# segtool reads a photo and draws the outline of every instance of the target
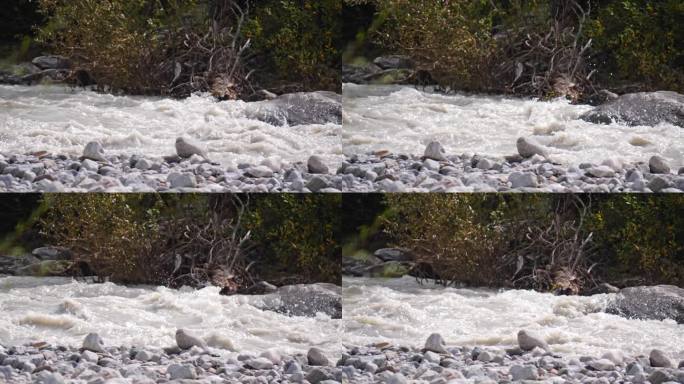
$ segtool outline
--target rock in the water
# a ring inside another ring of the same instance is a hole
[[[519,154],[524,158],[528,158],[533,156],[536,154],[544,157],[548,157],[548,152],[546,148],[535,140],[531,138],[527,137],[519,137],[516,142],[516,146]]]
[[[657,320],[672,319],[680,324],[684,323],[684,288],[668,285],[659,285],[655,286],[643,286],[624,288],[617,294],[615,300],[608,304],[606,312],[630,318],[635,318],[645,320]]]
[[[323,351],[318,348],[313,347],[308,350],[307,356],[308,364],[314,366],[327,366],[330,364],[328,358],[324,355]]]
[[[669,174],[671,170],[666,160],[662,157],[658,155],[655,155],[650,158],[649,163],[649,168],[651,173],[660,174]]]
[[[436,141],[431,141],[426,147],[423,157],[429,159],[440,161],[447,161],[446,154],[444,149],[440,143]]]
[[[656,92],[641,92],[621,95],[617,99],[607,102],[584,114],[580,118],[586,121],[603,124],[609,124],[614,121],[633,126],[638,125],[654,126],[659,123],[664,122],[679,126],[684,128],[684,95],[675,92],[667,91],[658,91]]]
[[[660,367],[669,368],[673,366],[672,362],[666,354],[662,351],[657,349],[653,349],[649,355],[649,361],[652,367]]]
[[[294,316],[303,316],[314,317],[318,313],[324,313],[332,318],[339,319],[342,315],[341,288],[337,285],[325,283],[318,283],[316,284],[304,284],[288,285],[280,287],[275,292],[262,296],[262,309],[269,310]]]
[[[38,56],[32,60],[32,64],[39,68],[43,70],[52,69],[69,69],[71,66],[69,59],[63,56],[55,55],[51,55],[47,56]]]
[[[307,164],[308,172],[314,174],[326,174],[330,171],[328,168],[320,157],[316,155],[313,155],[308,159]]]
[[[98,161],[106,161],[106,158],[104,156],[104,150],[101,144],[93,141],[86,144],[83,153],[84,158],[93,160]]]
[[[315,92],[301,92],[281,95],[274,99],[251,103],[247,105],[246,113],[248,117],[266,122],[272,125],[279,126],[287,125],[291,126],[311,124],[324,124],[328,123],[341,124],[342,116],[342,96],[333,92],[323,91]]]
[[[394,278],[399,278],[406,275],[410,272],[411,268],[410,263],[398,261],[391,260],[386,262],[381,263],[371,266],[367,270],[368,274],[373,277]]]
[[[427,338],[424,349],[428,351],[439,353],[448,353],[445,347],[445,343],[441,335],[437,333],[433,333]]]
[[[195,335],[194,335],[183,329],[177,329],[175,336],[176,342],[178,347],[182,349],[189,349],[194,346],[206,349],[206,343],[202,339]]]
[[[193,155],[198,155],[202,157],[207,158],[206,153],[201,147],[198,143],[188,138],[182,137],[178,137],[175,142],[175,147],[177,155],[182,158],[189,158]]]
[[[84,338],[82,349],[100,353],[105,353],[104,344],[102,340],[97,333],[90,333]]]
[[[521,349],[525,351],[529,351],[537,347],[538,347],[546,351],[550,350],[548,345],[541,336],[531,333],[525,330],[520,330],[517,335],[518,344]]]

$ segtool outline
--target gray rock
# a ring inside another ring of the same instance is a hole
[[[633,318],[645,320],[657,320],[672,319],[680,324],[684,323],[684,289],[675,286],[665,285],[659,285],[655,286],[641,286],[622,289],[612,302],[607,305],[606,312],[629,318]]]
[[[536,154],[544,157],[548,157],[548,152],[546,148],[542,145],[532,138],[525,137],[521,137],[517,139],[516,144],[517,150],[520,156],[524,158],[528,158],[533,156]]]
[[[385,262],[390,261],[413,261],[414,257],[409,250],[405,249],[397,248],[382,248],[374,251],[374,256],[381,260]]]
[[[306,185],[306,186],[310,191],[314,192],[318,192],[328,187],[329,186],[327,181],[323,178],[319,176],[314,176]]]
[[[520,366],[522,365],[514,365],[508,370],[511,375],[513,381],[528,380],[537,380],[539,376],[536,368],[532,366],[528,365]]]
[[[428,351],[439,353],[449,353],[446,349],[444,340],[441,335],[437,333],[433,333],[426,340],[424,349]]]
[[[101,144],[93,141],[86,144],[82,156],[87,159],[98,161],[107,161],[104,155],[104,150]]]
[[[521,349],[525,351],[530,351],[537,347],[549,352],[550,349],[548,345],[541,336],[535,334],[524,330],[520,330],[517,335],[518,344]]]
[[[34,256],[41,260],[69,260],[72,256],[71,252],[68,248],[56,246],[47,246],[41,247],[35,249],[30,253]]]
[[[85,338],[83,342],[82,349],[94,352],[101,353],[105,352],[104,348],[104,344],[102,340],[97,333],[89,333]]]
[[[52,372],[44,370],[35,375],[34,376],[34,384],[64,384],[65,380],[61,374],[57,372]]]
[[[197,378],[197,375],[194,368],[190,365],[184,364],[175,364],[175,363],[168,366],[166,372],[169,376],[171,380],[179,380],[188,379],[193,380]]]
[[[175,143],[176,154],[182,158],[189,158],[194,155],[200,156],[206,159],[207,158],[205,150],[201,148],[200,144],[188,138],[184,137],[177,137]]]
[[[249,118],[256,119],[277,126],[282,126],[287,125],[292,126],[312,124],[325,124],[330,123],[341,124],[342,116],[342,96],[333,92],[323,91],[316,92],[307,92],[293,93],[281,95],[271,100],[249,103],[247,106],[246,113]]]
[[[672,362],[666,354],[662,351],[657,349],[653,349],[649,355],[649,361],[652,367],[660,367],[669,368],[673,366]]]
[[[247,360],[245,363],[248,366],[254,369],[264,370],[268,369],[272,369],[274,365],[272,361],[268,359],[263,357],[258,357],[260,358],[255,358]]]
[[[669,377],[668,373],[662,370],[654,370],[648,377],[648,381],[652,384],[660,384],[666,382],[670,380],[670,375]]]
[[[32,60],[32,64],[39,68],[43,70],[50,69],[69,69],[71,66],[69,59],[63,56],[55,55],[50,55],[48,56],[40,56],[36,57]]]
[[[603,165],[599,166],[597,166],[587,169],[587,174],[588,174],[594,177],[606,178],[613,177],[615,176],[615,172],[611,167]]]
[[[509,175],[508,180],[511,184],[511,188],[518,188],[537,187],[538,185],[537,177],[535,174],[528,172],[514,172]]]
[[[603,124],[609,124],[614,121],[630,125],[640,125],[653,126],[659,123],[664,122],[679,126],[684,128],[684,95],[669,91],[658,91],[656,92],[643,92],[626,94],[619,96],[616,100],[609,101],[584,114],[580,118],[586,121]]]
[[[413,68],[413,64],[410,58],[406,56],[398,55],[389,55],[385,56],[380,56],[373,60],[373,64],[377,65],[380,69],[409,69]]]
[[[252,177],[259,178],[267,178],[272,177],[274,173],[273,170],[266,166],[260,165],[258,166],[253,166],[246,169],[245,174],[246,174]]]
[[[324,163],[322,159],[319,156],[313,155],[308,158],[307,164],[308,172],[314,174],[327,174],[329,171],[328,167]]]
[[[288,285],[280,287],[275,292],[262,296],[262,301],[261,308],[264,309],[287,314],[291,316],[301,316],[314,317],[319,313],[323,313],[335,319],[340,319],[342,315],[341,288],[338,285],[323,283],[315,284],[302,284]]]
[[[193,188],[197,186],[196,178],[194,175],[187,173],[182,173],[172,172],[167,177],[167,181],[171,188]]]
[[[437,161],[432,159],[426,158],[423,162],[423,167],[428,170],[436,172],[440,170],[440,165]]]
[[[611,360],[605,359],[597,359],[599,360],[594,360],[590,362],[589,361],[588,367],[594,370],[599,371],[611,371],[615,370],[615,365]]]
[[[407,384],[408,382],[406,378],[403,374],[399,373],[395,373],[388,377],[385,382],[387,384]]]
[[[152,163],[148,160],[144,158],[141,158],[135,163],[134,168],[142,170],[149,170],[151,167],[152,169]]]
[[[184,329],[177,329],[175,336],[177,346],[182,349],[189,349],[195,346],[205,349],[207,348],[206,343],[202,339],[195,335]]]
[[[660,174],[670,174],[671,170],[667,162],[663,157],[658,155],[653,155],[649,160],[649,168],[651,173]]]
[[[307,353],[308,364],[314,366],[327,366],[330,364],[328,358],[324,355],[323,351],[315,347],[311,347]]]
[[[98,163],[90,159],[84,159],[81,163],[82,168],[92,172],[97,172],[99,168],[99,167]]]
[[[423,157],[427,159],[430,159],[438,161],[447,161],[446,154],[445,150],[440,143],[436,141],[432,141],[426,146]]]
[[[648,188],[652,190],[654,192],[659,192],[666,189],[670,187],[670,183],[667,179],[662,176],[655,176],[648,184]]]

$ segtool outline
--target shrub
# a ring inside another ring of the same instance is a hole
[[[152,257],[155,242],[158,237],[153,212],[139,209],[145,195],[109,194],[58,194],[45,196],[43,204],[47,207],[41,221],[43,233],[56,244],[65,246],[71,249],[77,262],[82,261],[88,264],[97,276],[109,278],[113,281],[129,283],[156,282],[160,280],[159,272]]]
[[[341,247],[338,240],[341,227],[339,211],[341,206],[341,196],[325,194],[303,195],[279,194],[254,199],[254,206],[245,225],[252,230],[253,241],[257,244],[255,251],[257,266],[262,275],[272,274],[297,276],[303,282],[313,282],[320,281],[340,284]]]
[[[601,268],[605,269],[611,280],[625,282],[628,286],[631,279],[634,283],[648,284],[672,284],[680,286],[684,285],[684,209],[684,197],[665,195],[644,196],[627,194],[601,199],[587,223],[588,230],[593,231],[598,248],[602,251]]]
[[[341,25],[339,21],[343,3],[339,0],[266,0],[258,4],[245,28],[245,36],[252,39],[256,55],[260,62],[255,64],[260,70],[260,76],[263,82],[280,91],[327,89],[327,90],[340,91],[340,70],[341,64],[340,43]]]
[[[616,84],[628,81],[642,83],[651,89],[668,88],[680,92],[684,91],[684,23],[684,2],[677,0],[669,0],[654,2],[647,2],[635,0],[623,0],[619,1],[609,1],[604,5],[599,6],[595,17],[589,25],[588,35],[595,39],[595,63],[604,82]]]

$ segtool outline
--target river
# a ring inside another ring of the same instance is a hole
[[[447,95],[400,85],[367,85],[343,84],[343,145],[345,154],[363,153],[384,149],[398,153],[422,155],[427,143],[435,139],[444,146],[448,154],[474,153],[487,156],[500,157],[516,153],[516,139],[521,136],[531,136],[549,148],[550,159],[561,164],[578,165],[584,162],[600,163],[608,159],[647,162],[652,155],[659,154],[676,167],[684,166],[684,129],[665,122],[653,127],[616,124],[605,125],[589,123],[578,119],[581,114],[593,108],[587,105],[574,105],[563,99],[545,101],[499,96],[456,94]]]
[[[314,345],[333,356],[342,349],[339,343],[342,321],[319,313],[316,317],[288,316],[261,308],[265,297],[240,295],[230,296],[219,295],[219,287],[174,290],[163,287],[142,286],[130,287],[109,283],[97,284],[80,282],[67,278],[0,277],[0,345],[16,345],[37,341],[46,341],[55,345],[81,346],[84,336],[91,332],[97,332],[108,346],[166,347],[174,345],[176,328],[185,328],[205,339],[215,340],[212,344],[227,348],[231,345],[239,353],[257,353],[273,348],[285,353],[305,352]]]
[[[174,145],[176,137],[183,135],[188,136],[207,148],[209,158],[227,166],[242,163],[259,164],[264,158],[277,157],[287,162],[306,161],[310,155],[317,154],[330,164],[334,164],[341,159],[340,124],[313,124],[288,127],[273,125],[246,117],[247,102],[239,101],[216,102],[210,95],[195,95],[182,100],[154,97],[117,96],[58,86],[14,86],[0,85],[0,153],[21,154],[42,151],[67,155],[81,155],[85,144],[91,141],[100,141],[108,154],[139,154],[150,157],[158,157],[175,153]]]
[[[659,321],[648,321],[629,319],[601,312],[612,297],[608,294],[589,296],[561,296],[525,290],[505,290],[441,288],[433,285],[419,285],[410,276],[398,279],[350,278],[344,277],[343,302],[345,325],[345,342],[354,345],[366,345],[387,340],[395,345],[422,347],[430,333],[437,332],[443,336],[448,346],[499,346],[504,347],[517,345],[516,336],[520,329],[530,330],[543,336],[554,352],[572,356],[601,356],[605,351],[617,349],[629,356],[648,355],[652,348],[657,348],[680,360],[684,358],[684,326],[671,320]]]

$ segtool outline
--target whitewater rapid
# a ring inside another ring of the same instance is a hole
[[[14,86],[0,85],[0,153],[19,154],[46,151],[56,154],[81,155],[85,144],[91,141],[100,141],[107,153],[159,157],[175,153],[174,144],[176,137],[185,135],[207,147],[209,158],[227,166],[242,163],[258,164],[267,157],[279,158],[286,162],[306,161],[313,154],[320,155],[327,163],[334,164],[341,159],[340,124],[317,124],[294,126],[275,126],[245,116],[248,103],[241,101],[216,102],[210,95],[195,95],[182,100],[152,97],[118,96],[68,88],[63,86]]]
[[[69,278],[0,277],[0,345],[18,345],[36,341],[46,341],[54,345],[80,346],[86,334],[96,331],[108,346],[168,347],[176,344],[174,337],[177,328],[188,329],[226,351],[245,353],[257,353],[273,348],[285,353],[305,353],[311,347],[316,346],[332,356],[342,350],[339,342],[342,322],[320,313],[315,317],[289,317],[283,314],[261,309],[263,297],[241,295],[229,296],[219,295],[219,288],[189,289],[174,290],[162,287],[127,287],[110,283],[97,284],[78,282]]]
[[[593,107],[585,105],[573,105],[565,99],[545,101],[498,96],[486,96],[459,94],[445,95],[401,85],[367,85],[343,84],[343,145],[345,154],[364,153],[379,150],[386,150],[407,154],[422,154],[427,143],[437,139],[444,147],[449,155],[467,153],[498,157],[515,154],[517,137],[529,136],[548,146],[551,160],[566,165],[578,165],[585,162],[598,163],[611,159],[629,162],[647,162],[652,155],[659,154],[676,167],[684,166],[684,129],[665,122],[653,127],[616,124],[605,125],[586,122],[577,118]]]
[[[437,332],[443,336],[448,346],[498,346],[505,347],[517,345],[516,336],[520,329],[531,330],[543,336],[554,352],[574,356],[601,356],[605,351],[617,349],[632,357],[641,354],[648,355],[652,348],[661,349],[677,359],[684,359],[684,327],[671,320],[651,321],[629,319],[601,312],[612,295],[605,294],[586,297],[574,296],[561,296],[524,290],[499,291],[480,289],[439,288],[432,285],[419,285],[410,277],[395,279],[349,278],[343,278],[343,302],[345,326],[345,342],[352,345],[366,345],[377,342],[390,342],[395,345],[421,347],[430,333]]]

